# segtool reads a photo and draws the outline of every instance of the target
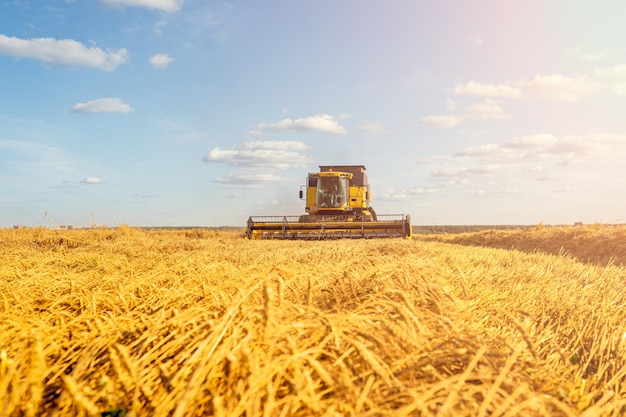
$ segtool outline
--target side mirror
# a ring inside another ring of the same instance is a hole
[[[302,199],[303,199],[303,190],[300,190],[299,193],[299,198]]]

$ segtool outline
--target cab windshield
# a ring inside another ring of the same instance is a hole
[[[321,177],[318,179],[316,204],[318,207],[329,208],[343,208],[348,206],[348,198],[349,186],[347,178],[333,177]]]

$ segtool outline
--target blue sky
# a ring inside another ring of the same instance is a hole
[[[249,215],[296,215],[305,212],[297,193],[308,172],[318,171],[318,165],[366,165],[375,209],[379,214],[411,213],[413,224],[558,224],[626,221],[626,30],[623,25],[626,3],[616,0],[495,1],[423,1],[335,0],[297,1],[106,0],[9,0],[0,4],[0,227],[73,225],[196,226],[244,225]]]

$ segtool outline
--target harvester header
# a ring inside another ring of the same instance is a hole
[[[305,200],[305,215],[289,216],[251,216],[248,220],[246,236],[252,239],[305,239],[380,238],[396,237],[411,238],[412,232],[409,214],[378,215],[370,205],[371,199],[370,187],[364,165],[344,165],[342,166],[320,166],[320,171],[308,174],[305,185],[300,188],[299,198]]]

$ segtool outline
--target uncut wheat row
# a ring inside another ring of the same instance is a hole
[[[238,233],[205,231],[144,231],[124,226],[114,229],[64,230],[28,229],[0,231],[0,398],[2,416],[142,416],[517,416],[620,416],[626,409],[625,271],[620,265],[584,263],[571,256],[482,247],[419,240],[295,241],[248,241]]]
[[[440,241],[463,245],[493,247],[518,250],[531,253],[538,252],[560,255],[568,255],[582,262],[605,265],[626,265],[626,225],[607,225],[598,223],[584,226],[569,227],[565,226],[545,226],[541,224],[521,230],[489,230],[472,233],[425,235],[417,237],[423,241]]]

